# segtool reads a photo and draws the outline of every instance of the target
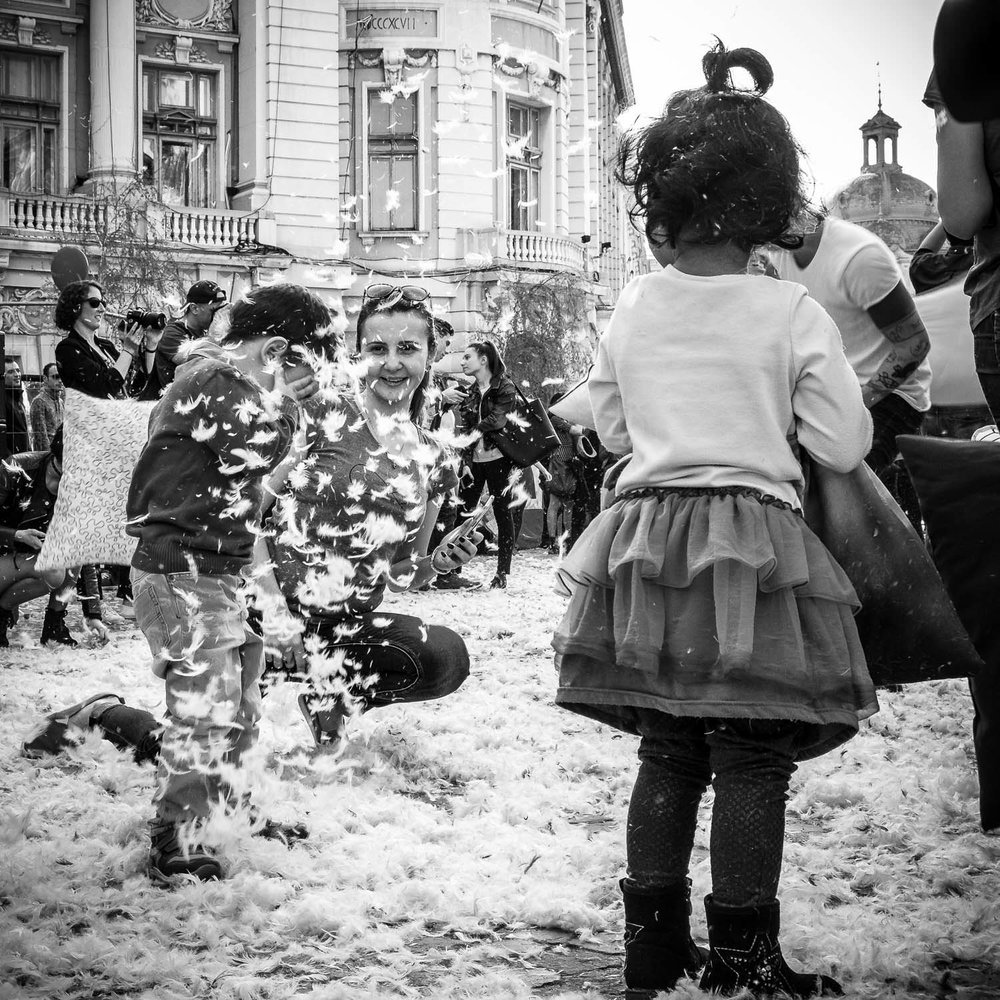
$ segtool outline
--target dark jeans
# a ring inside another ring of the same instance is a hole
[[[788,720],[712,719],[680,718],[650,709],[637,709],[640,769],[629,810],[627,847],[629,875],[636,882],[653,886],[680,883],[686,878],[697,825],[699,802],[710,783],[715,790],[710,845],[713,893],[718,901],[730,905],[755,905],[776,899],[783,849],[785,805],[790,776],[795,771],[795,750],[803,724]]]
[[[498,531],[498,573],[510,574],[515,536],[513,516],[509,507],[509,479],[515,467],[509,459],[502,458],[489,462],[469,463],[473,479],[462,486],[460,495],[463,517],[467,517],[475,508],[485,486],[494,499],[493,513],[496,519]]]
[[[279,673],[291,680],[307,682],[316,701],[328,703],[331,698],[352,703],[352,709],[361,711],[398,702],[417,702],[441,698],[456,691],[469,675],[470,659],[464,642],[458,634],[443,626],[427,624],[413,616],[378,611],[354,618],[327,622],[315,618],[307,624],[305,637],[318,636],[331,668],[329,677],[316,676],[315,668],[307,677],[269,660],[264,677],[265,686]]]
[[[952,405],[950,406],[932,406],[926,414],[920,428],[920,435],[925,436],[969,440],[978,428],[994,423],[989,407],[982,405]]]
[[[425,624],[419,619],[411,616],[378,612],[349,622],[311,624],[307,631],[324,639],[323,651],[329,655],[340,649],[346,652],[342,673],[335,679],[331,678],[331,687],[348,690],[358,710],[401,702],[417,702],[443,697],[457,690],[468,677],[470,662],[467,649],[461,637],[446,627]],[[150,713],[127,706],[116,705],[103,711],[91,724],[119,749],[131,751],[137,762],[157,762],[160,754],[160,736],[163,727]],[[329,695],[323,687],[269,660],[262,683],[263,694],[279,673],[295,681],[307,680],[317,701],[329,701]]]
[[[917,497],[908,473],[898,454],[896,439],[898,435],[919,433],[924,414],[916,410],[899,395],[890,393],[871,408],[873,423],[873,443],[865,461],[890,492],[919,534],[923,534],[922,520]]]
[[[976,371],[990,410],[994,418],[991,422],[996,423],[1000,410],[1000,310],[975,325],[973,330]]]

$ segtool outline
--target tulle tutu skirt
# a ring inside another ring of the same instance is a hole
[[[797,512],[782,504],[766,502],[749,490],[685,490],[624,496],[593,520],[558,570],[558,586],[571,600],[553,640],[559,677],[558,704],[634,734],[634,708],[642,707],[686,717],[791,719],[803,722],[799,760],[820,754],[847,740],[879,708],[853,618],[860,603],[846,575]]]

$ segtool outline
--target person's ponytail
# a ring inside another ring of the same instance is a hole
[[[703,55],[702,66],[708,90],[722,94],[748,93],[733,86],[730,72],[735,68],[746,69],[754,83],[753,95],[762,96],[770,89],[774,81],[773,70],[768,60],[757,50],[744,47],[728,50],[717,37],[716,45]]]

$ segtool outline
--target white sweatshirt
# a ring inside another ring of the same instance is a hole
[[[704,487],[749,486],[799,506],[803,472],[791,448],[794,438],[822,464],[843,472],[858,466],[871,447],[872,423],[856,377],[845,356],[839,332],[827,313],[797,284],[753,275],[691,276],[671,267],[636,278],[623,290],[607,330],[602,337],[588,382],[598,434],[609,452],[633,455],[617,486],[617,493],[646,486]]]

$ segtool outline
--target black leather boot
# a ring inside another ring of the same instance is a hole
[[[717,905],[710,894],[705,900],[710,948],[709,957],[700,984],[700,989],[730,996],[746,989],[755,997],[770,997],[778,994],[801,998],[820,996],[843,996],[843,990],[835,980],[823,975],[798,973],[789,968],[782,955],[778,939],[780,927],[780,908],[778,902],[746,907],[725,907]]]
[[[682,977],[695,975],[704,964],[705,958],[691,938],[689,917],[691,912],[689,881],[670,889],[640,887],[628,879],[622,879],[619,884],[623,895],[625,915],[625,956],[624,977],[629,999],[654,995],[654,991],[671,991]]]
[[[50,606],[46,609],[40,642],[44,644],[50,641],[56,642],[66,646],[75,647],[78,643],[69,632],[65,622],[66,610],[57,610]]]

